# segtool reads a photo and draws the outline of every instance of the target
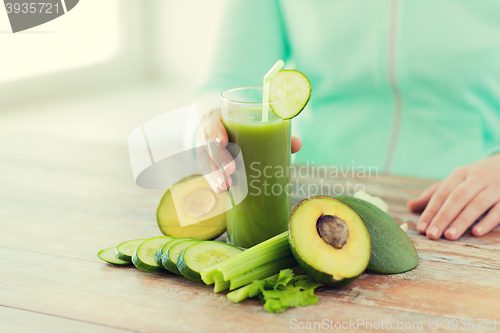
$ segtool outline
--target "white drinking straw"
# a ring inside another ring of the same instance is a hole
[[[280,59],[274,65],[267,73],[264,77],[263,82],[263,99],[262,118],[261,122],[267,122],[268,120],[269,104],[269,85],[270,81],[274,75],[284,67],[284,61]]]

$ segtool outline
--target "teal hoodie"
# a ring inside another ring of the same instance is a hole
[[[277,59],[284,59],[288,68],[294,68],[306,74],[312,84],[312,95],[308,106],[293,122],[293,133],[303,141],[302,150],[294,156],[294,163],[316,165],[375,167],[382,173],[431,178],[445,178],[454,168],[471,163],[485,156],[500,151],[500,0],[380,0],[376,1],[356,0],[234,0],[229,1],[224,13],[216,54],[207,82],[199,91],[200,97],[218,104],[219,92],[232,87],[261,84],[264,75]]]

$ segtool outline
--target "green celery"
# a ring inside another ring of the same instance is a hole
[[[251,283],[253,279],[261,279],[278,272],[280,269],[295,266],[296,262],[290,250],[288,240],[288,232],[284,232],[249,249],[224,262],[206,269],[201,272],[201,278],[207,284],[215,283],[214,292],[219,292],[229,288],[232,290],[247,284]]]
[[[252,284],[248,284],[244,286],[227,294],[227,298],[232,302],[234,303],[238,303],[250,297],[249,292],[249,291],[252,286]],[[275,274],[265,279],[268,281],[272,281],[277,279],[279,274]]]
[[[285,257],[292,255],[288,241],[284,242],[281,239],[280,242],[275,243],[274,247],[268,250],[266,253],[255,255],[251,257],[247,257],[244,261],[244,264],[241,264],[243,261],[241,258],[234,262],[229,265],[218,267],[218,271],[222,273],[225,280],[230,280],[235,277],[242,274],[244,269],[244,271],[249,271],[269,262]]]
[[[248,298],[249,298],[249,290],[252,285],[253,284],[249,284],[247,285],[242,287],[227,294],[227,298],[232,302],[234,303],[238,303]]]
[[[214,282],[214,293],[218,293],[224,290],[227,290],[230,286],[230,282],[224,280],[221,273],[220,272],[216,272],[212,275]]]
[[[214,265],[216,266],[213,266],[203,270],[200,274],[201,276],[201,278],[205,284],[209,285],[214,283],[213,274],[218,271],[217,270],[218,265]]]
[[[271,249],[276,247],[276,245],[284,242],[288,242],[288,230],[282,233],[269,239],[254,246],[248,249],[228,260],[217,265],[221,267],[230,266],[232,261],[236,258],[240,259],[246,259],[249,257],[253,257],[257,253],[261,253],[265,254],[267,252]]]
[[[269,253],[278,249],[284,249],[290,251],[288,241],[288,233],[287,231],[256,245],[248,249],[228,260],[222,263],[218,264],[216,269],[222,272],[222,271],[226,270],[231,272],[231,275],[235,274],[237,275],[242,274],[248,271],[247,263],[261,257],[266,258]],[[270,262],[267,260],[263,262]]]
[[[297,265],[297,263],[293,255],[292,255],[276,260],[272,261],[265,264],[243,274],[239,275],[234,278],[230,280],[230,291],[253,282],[255,280],[266,278],[270,276],[279,272],[283,269],[293,267]]]
[[[318,298],[314,293],[314,289],[322,286],[322,284],[315,281],[305,274],[301,275],[295,276],[294,270],[290,269],[284,269],[277,274],[265,279],[252,281],[254,282],[226,295],[229,300],[236,303],[242,301],[247,298],[259,297],[266,310],[272,313],[276,313],[281,312],[291,307],[314,305],[318,302]]]

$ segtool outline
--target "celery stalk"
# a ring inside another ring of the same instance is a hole
[[[230,284],[230,282],[224,280],[221,273],[220,272],[216,272],[212,275],[214,282],[214,293],[218,293],[229,288]]]
[[[230,280],[230,291],[240,287],[248,284],[256,280],[266,278],[272,275],[280,272],[280,270],[293,267],[297,265],[297,263],[293,255],[292,255],[276,260],[272,261],[265,264],[243,274],[239,275],[234,278]]]
[[[249,298],[249,290],[252,284],[248,284],[244,286],[227,294],[227,298],[232,302],[234,303],[238,303],[248,298]],[[267,278],[266,280],[273,280],[277,279],[279,274],[275,274]]]
[[[248,249],[228,260],[222,263],[218,264],[219,267],[224,267],[232,265],[232,262],[237,258],[242,260],[247,258],[256,256],[258,254],[264,254],[271,249],[276,247],[276,245],[281,243],[288,242],[288,231],[284,232],[271,238]]]
[[[205,284],[209,285],[214,283],[213,275],[217,270],[217,266],[219,265],[215,265],[204,270],[200,273],[201,277],[201,278]]]
[[[247,285],[242,287],[227,294],[227,296],[228,300],[234,303],[238,303],[248,298],[249,298],[249,290],[251,286],[251,283]]]
[[[232,269],[236,267],[244,270],[239,272],[240,274],[249,270],[246,267],[246,263],[250,260],[261,257],[262,256],[266,256],[269,252],[274,250],[279,249],[289,248],[288,239],[288,232],[286,231],[274,237],[256,245],[245,251],[224,262],[217,265],[217,270],[221,271],[222,270]]]
[[[288,268],[297,265],[289,247],[288,238],[288,232],[284,232],[251,248],[218,265],[206,269],[201,272],[201,278],[207,284],[215,283],[214,292],[218,292],[230,288],[231,290],[250,283],[256,279],[262,279],[279,272],[282,268]]]
[[[247,271],[254,269],[267,263],[285,257],[292,255],[287,239],[285,242],[281,240],[275,243],[272,248],[268,248],[268,250],[264,253],[248,257],[243,261],[239,261],[243,259],[235,260],[231,265],[227,265],[218,267],[218,271],[222,273],[225,280],[230,280],[235,277]],[[248,250],[249,251],[253,249]]]

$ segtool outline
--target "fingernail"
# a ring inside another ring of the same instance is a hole
[[[483,227],[479,226],[476,228],[476,233],[480,235],[482,235]]]
[[[446,232],[449,236],[454,237],[456,235],[457,231],[458,230],[454,227],[449,227],[451,228],[448,228]]]
[[[220,147],[221,139],[220,137],[216,137],[217,147]]]
[[[417,230],[422,233],[425,232],[426,228],[427,228],[428,224],[424,222],[422,222],[417,225]]]
[[[439,233],[439,229],[435,226],[433,226],[428,230],[427,234],[433,237],[437,237],[438,233]]]
[[[218,180],[219,187],[222,189],[225,189],[221,186],[224,184],[224,179],[222,177],[218,177],[217,181]]]

